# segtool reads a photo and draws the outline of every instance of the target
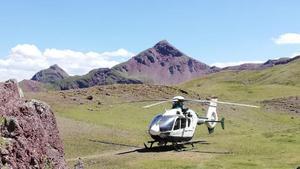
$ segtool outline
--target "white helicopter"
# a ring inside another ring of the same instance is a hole
[[[144,143],[145,148],[152,148],[153,144],[157,142],[159,146],[165,146],[169,143],[171,143],[176,147],[178,143],[185,144],[190,144],[194,147],[193,143],[201,142],[200,141],[188,142],[193,138],[197,125],[206,124],[209,134],[213,133],[217,123],[221,123],[222,128],[224,129],[224,117],[219,121],[216,107],[217,109],[217,104],[226,104],[230,105],[251,107],[258,108],[258,106],[244,104],[225,102],[218,101],[216,97],[210,100],[204,100],[186,99],[181,96],[177,96],[170,100],[166,100],[156,103],[149,105],[143,107],[147,108],[168,102],[173,102],[172,109],[167,110],[162,114],[160,114],[154,117],[149,126],[148,133],[152,137],[153,141],[148,141],[148,145],[150,142],[150,146],[147,146],[147,143]],[[184,106],[183,102],[192,102],[208,104],[209,106],[205,117],[200,117],[192,110]]]

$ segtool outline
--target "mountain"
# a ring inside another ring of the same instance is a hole
[[[32,80],[45,83],[53,83],[59,80],[65,79],[66,78],[70,76],[61,68],[56,64],[51,66],[47,69],[42,70],[35,74],[31,79]]]
[[[139,84],[143,83],[140,80],[129,78],[125,76],[121,73],[113,69],[105,68],[98,68],[100,69],[95,69],[91,71],[87,74],[82,76],[73,76],[60,80],[54,82],[54,85],[58,86],[60,89],[64,90],[80,88],[85,88],[97,85],[119,84]]]
[[[102,68],[91,70],[88,74],[81,76],[69,76],[60,68],[56,64],[47,69],[41,71],[34,75],[32,79],[33,80],[45,83],[52,83],[55,87],[63,90],[89,87],[97,85],[118,84],[139,84],[143,83],[167,85],[176,84],[193,79],[193,78],[203,76],[203,75],[219,71],[220,69],[216,67],[211,67],[188,56],[181,52],[167,41],[164,40],[159,42],[151,48],[144,51],[133,57],[126,62],[117,65],[110,69],[108,68]]]
[[[151,48],[148,49],[140,53],[129,60],[112,68],[114,70],[121,72],[127,76],[133,78],[138,79],[146,83],[168,85],[172,84],[176,84],[193,79],[193,78],[202,76],[203,75],[218,71],[219,69],[215,67],[211,67],[190,57],[183,53],[165,40],[159,42]]]
[[[111,68],[101,68],[92,70],[84,76],[70,76],[62,69],[58,65],[54,65],[49,68],[39,72],[33,76],[32,80],[45,83],[50,83],[54,85],[54,88],[63,90],[81,88],[85,88],[97,85],[118,84],[140,84],[142,83],[164,85],[172,85],[181,83],[209,74],[221,71],[232,70],[236,71],[249,70],[261,70],[275,66],[289,63],[300,58],[300,56],[292,58],[285,58],[270,60],[262,64],[254,64],[248,63],[236,66],[227,67],[222,69],[215,67],[211,67],[206,64],[196,60],[188,56],[176,48],[167,41],[163,40],[154,45],[153,47],[141,52],[127,61]]]
[[[281,58],[277,59],[269,60],[264,63],[258,64],[260,63],[247,63],[235,66],[231,66],[223,68],[222,70],[235,70],[239,71],[244,70],[260,70],[271,67],[279,65],[286,64],[290,62],[295,60],[300,59],[300,55],[292,58]]]

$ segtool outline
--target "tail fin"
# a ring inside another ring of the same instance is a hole
[[[218,121],[217,107],[217,98],[214,98],[213,100],[212,98],[208,108],[206,116],[208,120],[209,121]],[[217,122],[206,122],[206,124],[208,128],[209,134],[213,133],[215,127],[217,123]]]
[[[225,118],[222,118],[220,122],[221,122],[221,126],[224,131],[225,127]]]

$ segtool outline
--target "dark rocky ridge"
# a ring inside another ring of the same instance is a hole
[[[66,78],[70,76],[61,68],[56,64],[51,66],[47,69],[42,70],[35,74],[31,79],[32,80],[45,83],[53,83],[59,80],[65,79]]]
[[[74,89],[81,88],[85,88],[98,85],[120,84],[141,84],[142,82],[136,79],[130,78],[128,78],[124,76],[118,72],[108,68],[98,68],[100,69],[95,69],[91,71],[87,74],[82,76],[75,76],[71,77],[58,81],[57,80],[54,84],[59,88],[62,90]]]
[[[0,127],[2,144],[1,145],[0,168],[6,166],[10,168],[22,169],[29,168],[66,168],[66,164],[64,158],[63,144],[59,137],[59,133],[53,112],[47,104],[34,100],[25,100],[22,96],[23,94],[16,81],[11,80],[4,83],[0,83],[0,115],[3,120]]]
[[[238,71],[245,70],[260,70],[271,67],[279,65],[286,64],[295,60],[300,59],[300,56],[296,56],[292,58],[281,58],[277,59],[269,60],[264,63],[258,64],[260,63],[254,64],[256,63],[247,63],[235,66],[231,66],[223,68],[222,70],[234,70]]]

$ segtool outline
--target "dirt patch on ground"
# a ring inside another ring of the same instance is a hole
[[[300,96],[292,96],[290,97],[278,98],[270,100],[266,100],[262,102],[267,109],[276,110],[287,112],[296,113],[300,114]]]
[[[132,85],[112,85],[98,86],[90,88],[84,89],[79,89],[64,91],[60,91],[60,94],[63,95],[71,97],[78,96],[82,98],[80,99],[94,98],[88,100],[94,100],[98,97],[101,96],[102,98],[115,97],[127,99],[141,100],[148,99],[158,99],[171,98],[175,95],[189,96],[192,95],[197,96],[191,91],[185,90],[175,87],[166,86],[154,85],[138,84],[136,84]],[[92,96],[97,96],[95,97]]]
[[[189,90],[183,89],[176,87],[156,85],[136,84],[118,84],[116,85],[110,85],[98,86],[82,89],[75,89],[63,91],[54,91],[34,93],[32,92],[26,93],[28,99],[29,98],[42,99],[51,105],[56,102],[62,102],[66,104],[87,104],[94,103],[100,106],[103,105],[120,103],[135,102],[150,100],[155,100],[170,99],[177,95],[179,95],[188,98],[200,98],[199,94],[196,93]]]

